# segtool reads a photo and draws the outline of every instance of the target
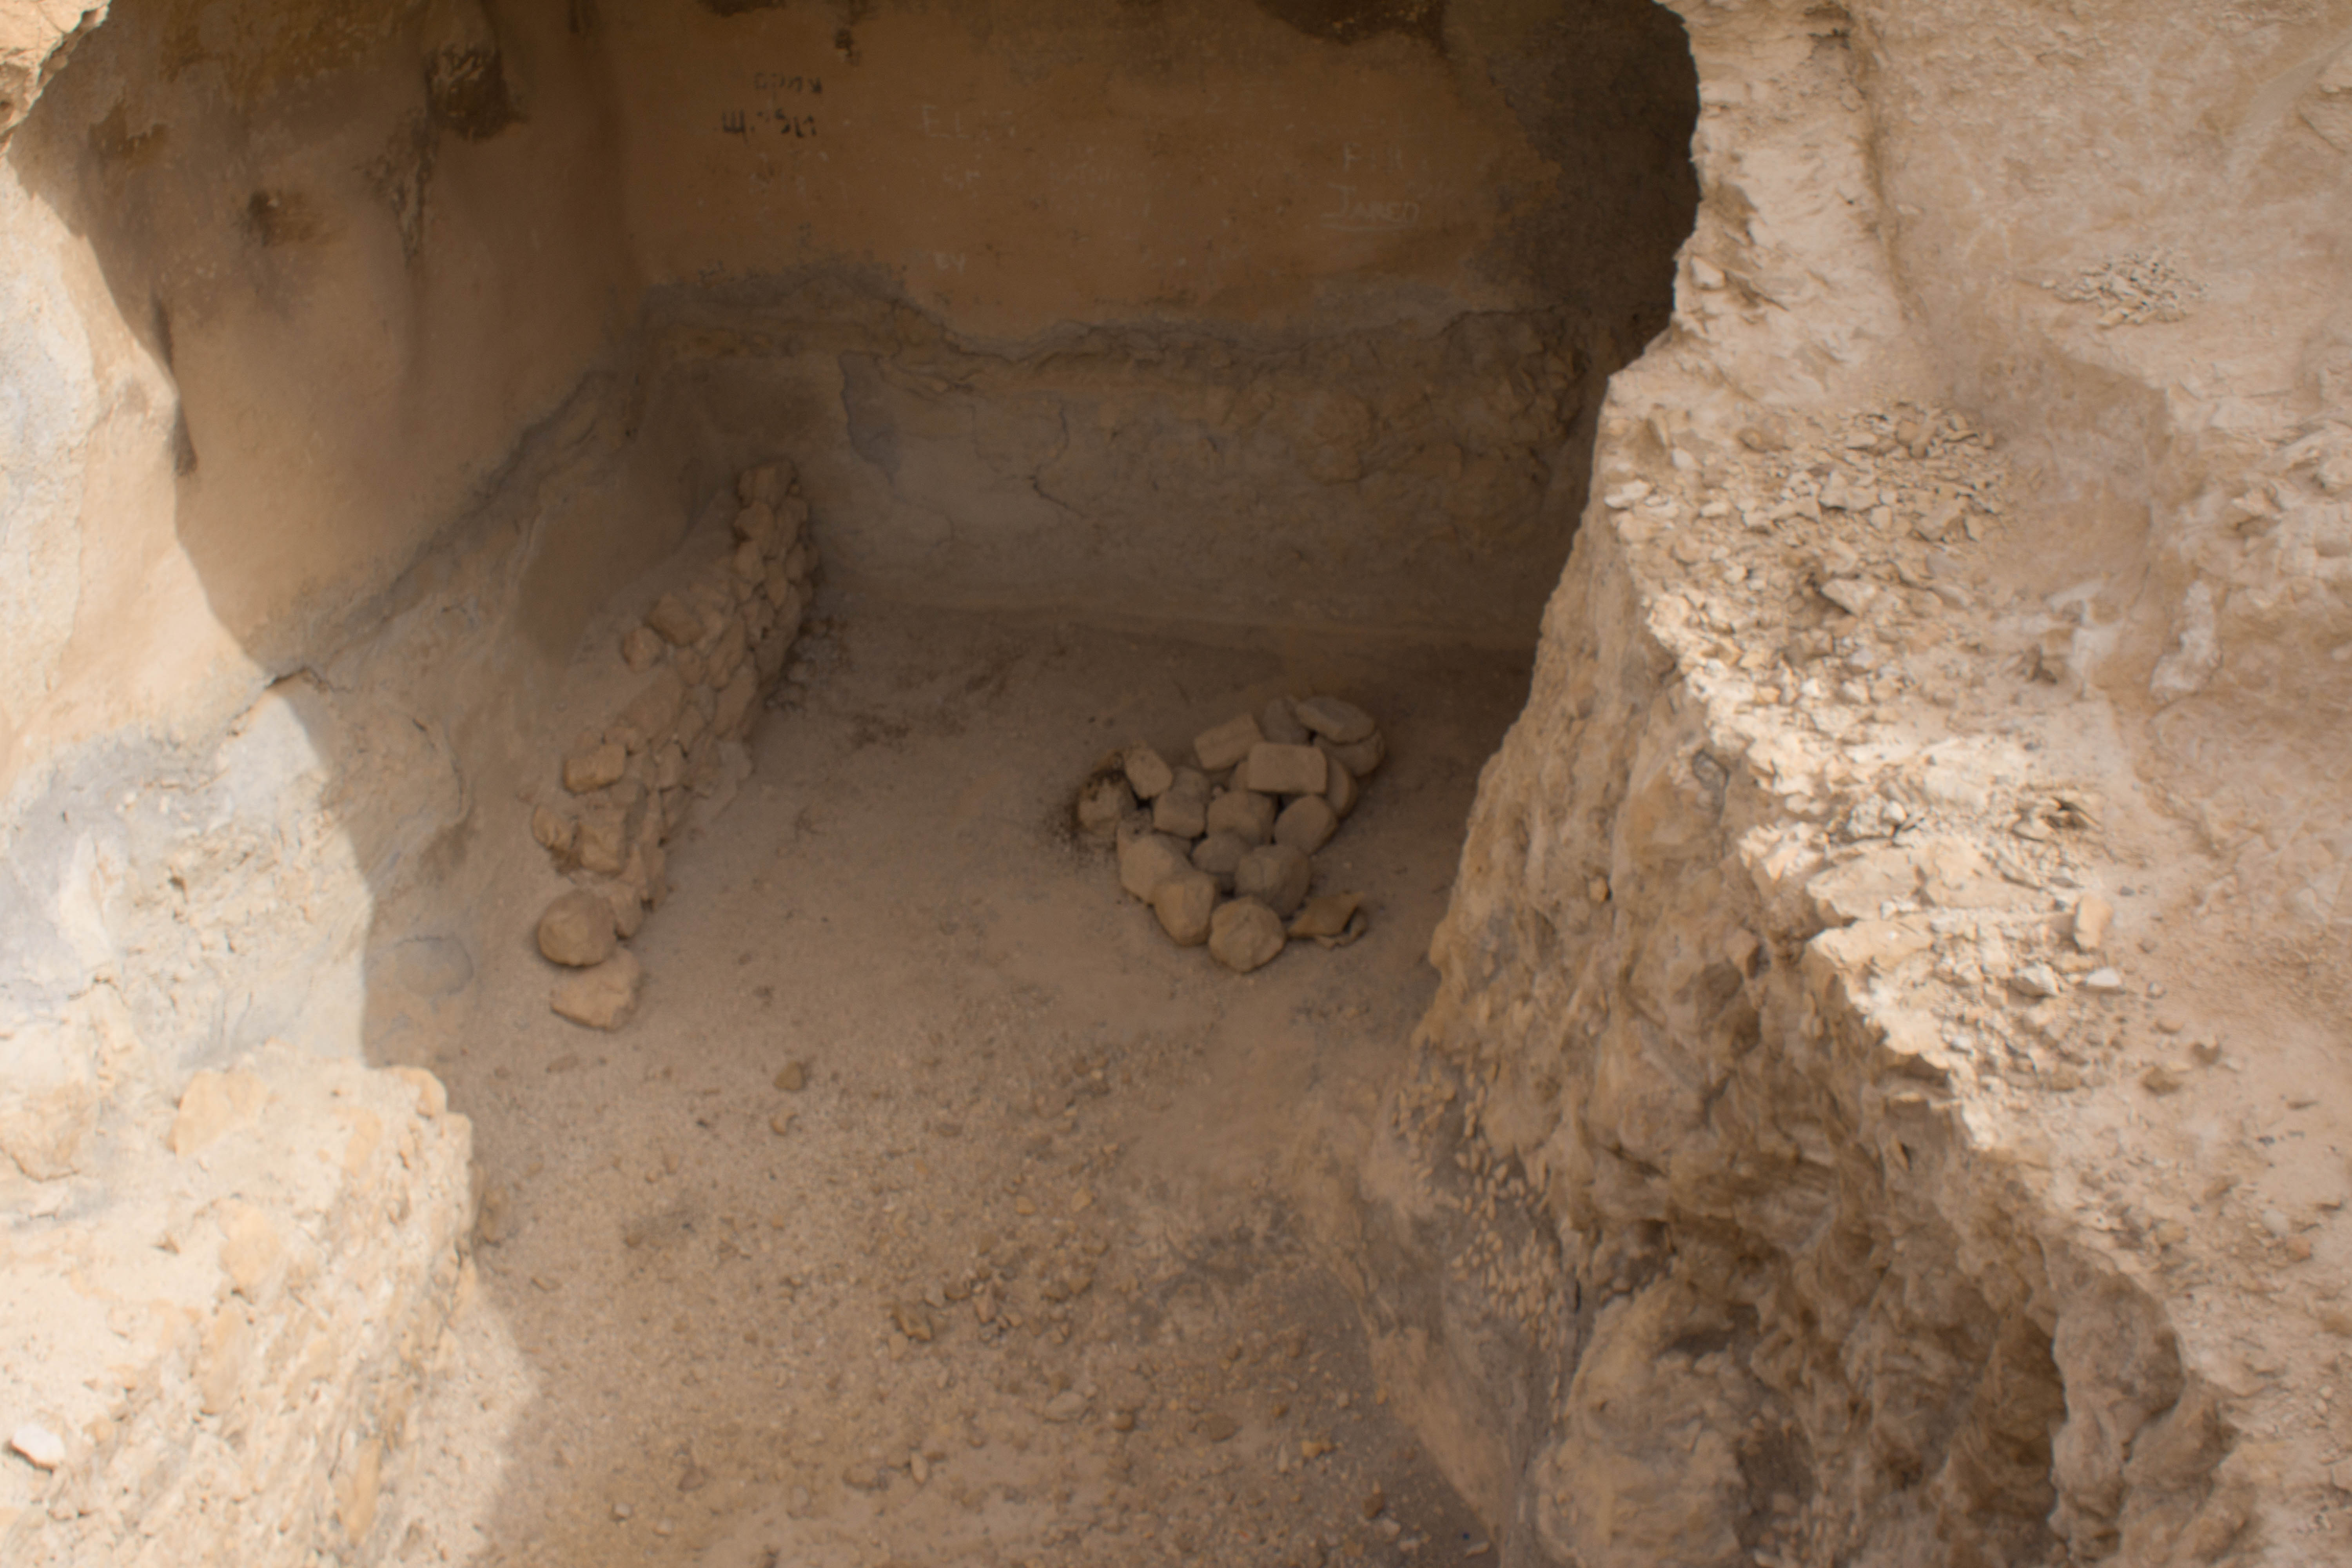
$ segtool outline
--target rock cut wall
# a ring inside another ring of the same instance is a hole
[[[1694,84],[1678,26],[1645,0],[1598,0],[1564,8],[1454,4],[1433,29],[1313,28],[1267,6],[1209,0],[1127,9],[1007,0],[959,13],[884,5],[850,21],[793,8],[636,7],[608,18],[617,103],[630,126],[625,188],[652,297],[658,394],[742,462],[760,460],[761,427],[809,430],[802,469],[816,509],[857,523],[831,534],[832,563],[844,586],[919,602],[1174,621],[1307,625],[1525,644],[1571,532],[1604,378],[1664,323],[1669,253],[1689,228]]]
[[[1687,18],[1706,106],[1696,143],[1705,194],[1669,336],[1614,381],[1593,497],[1547,629],[1528,710],[1483,779],[1452,910],[1433,946],[1442,992],[1367,1169],[1366,1310],[1387,1366],[1459,1481],[1506,1532],[1507,1563],[2319,1563],[2339,1557],[2347,1192],[2327,884],[2283,919],[2279,878],[2333,862],[2243,811],[2252,768],[2216,795],[2214,735],[2263,759],[2261,788],[2338,820],[2333,728],[2273,707],[2291,649],[2326,638],[2326,331],[2288,287],[2330,247],[2333,195],[2303,181],[2326,163],[2338,11],[1693,4]],[[2307,246],[2256,258],[2210,237],[2257,207]],[[2261,692],[2226,713],[2202,696],[2235,671]]]

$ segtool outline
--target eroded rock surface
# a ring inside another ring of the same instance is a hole
[[[1505,1561],[1593,1564],[2318,1562],[2346,1551],[2332,1470],[2347,1443],[2334,1401],[2345,1272],[2342,1169],[2277,1152],[2289,1126],[2339,1126],[2331,959],[2257,983],[2246,955],[2294,939],[2248,910],[2294,875],[2184,803],[2183,769],[2219,761],[2197,700],[2233,658],[2262,668],[2338,615],[2326,555],[2272,552],[2325,494],[2325,381],[2273,363],[2280,416],[2224,413],[2239,372],[2187,390],[2179,342],[2105,337],[2216,320],[2209,279],[2249,258],[2048,264],[2048,304],[2015,310],[1993,298],[2039,268],[1962,261],[1951,214],[2048,206],[2040,227],[1978,226],[1977,240],[2061,251],[2077,241],[2052,195],[2120,144],[2118,83],[2075,98],[2022,62],[2047,19],[1889,4],[1835,14],[1770,5],[1685,6],[1709,103],[1696,144],[1708,193],[1674,331],[1614,385],[1584,530],[1552,608],[1530,705],[1485,779],[1454,904],[1433,952],[1446,978],[1384,1147],[1368,1163],[1367,1317],[1459,1485],[1509,1530]],[[1958,147],[1925,106],[1956,92],[1975,132],[2053,174],[2032,195],[1971,195]],[[2228,28],[2191,74],[2225,97],[2304,57],[2255,31]],[[2317,158],[2309,110],[2246,132],[2273,192]],[[2107,42],[2151,59],[2188,39],[2115,15]],[[1937,411],[1948,377],[1987,391],[1987,426]],[[2335,744],[2282,718],[2261,744],[2310,759]],[[2225,632],[2218,573],[2273,618]],[[2151,421],[2118,441],[2109,419],[2134,399]],[[2110,521],[2122,494],[2151,521],[2145,535]],[[2178,216],[2142,206],[2129,220],[2168,233]],[[1894,223],[1865,192],[1887,170]],[[2127,466],[2143,436],[2161,464]]]

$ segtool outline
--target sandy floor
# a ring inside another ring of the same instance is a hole
[[[1255,651],[869,606],[804,646],[796,700],[759,731],[754,775],[671,862],[672,898],[633,944],[652,975],[639,1017],[614,1036],[579,1031],[546,1012],[547,969],[524,951],[486,965],[474,1038],[440,1064],[497,1190],[456,1369],[415,1422],[417,1463],[395,1497],[396,1561],[760,1564],[1453,1562],[1485,1546],[1475,1523],[1417,1452],[1371,1383],[1352,1304],[1318,1239],[1349,1206],[1354,1149],[1433,988],[1423,953],[1448,887],[1476,775],[1525,694],[1525,663],[1485,653]],[[1384,721],[1392,756],[1318,866],[1318,889],[1370,895],[1371,934],[1339,952],[1299,945],[1248,978],[1172,945],[1118,889],[1108,855],[1071,841],[1066,802],[1100,753],[1137,738],[1168,748],[1280,690],[1347,694]]]

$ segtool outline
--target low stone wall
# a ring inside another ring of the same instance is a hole
[[[809,509],[791,464],[779,463],[746,469],[738,479],[728,546],[657,600],[610,654],[613,668],[581,677],[595,691],[614,694],[605,722],[580,731],[532,815],[532,834],[576,888],[553,900],[541,921],[538,943],[544,957],[575,972],[556,981],[551,1002],[557,1013],[590,1027],[617,1028],[633,1014],[643,974],[635,957],[620,949],[667,896],[666,846],[721,772],[727,745],[747,741],[782,673],[803,620],[817,553],[807,533]]]

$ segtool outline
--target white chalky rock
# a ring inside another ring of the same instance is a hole
[[[18,1426],[11,1436],[9,1447],[37,1468],[52,1471],[64,1463],[68,1451],[63,1437],[38,1422],[27,1422]]]
[[[2084,952],[2096,952],[2103,946],[2116,912],[2113,903],[2098,894],[2085,893],[2077,902],[2072,918],[2072,938],[2078,950]]]
[[[2047,964],[2035,963],[2027,965],[2012,973],[2008,980],[2009,989],[2021,995],[2037,998],[2048,998],[2062,994],[2064,984]]]

